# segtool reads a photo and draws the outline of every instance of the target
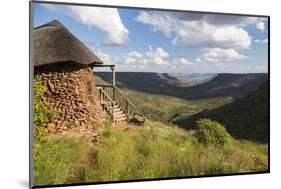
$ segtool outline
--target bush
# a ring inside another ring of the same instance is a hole
[[[88,162],[87,158],[94,153],[90,143],[86,137],[78,138],[70,137],[72,138],[62,138],[53,140],[49,140],[48,142],[40,144],[39,149],[41,154],[38,160],[34,162],[35,176],[35,185],[65,184],[78,183],[85,182],[83,173],[87,167],[89,162]]]
[[[108,117],[107,116],[104,122],[104,125],[105,129],[102,134],[104,136],[108,138],[110,138],[112,135],[112,119]]]
[[[249,141],[239,141],[233,139],[231,143],[223,148],[218,148],[213,145],[207,146],[197,141],[193,134],[182,129],[168,126],[158,122],[147,121],[144,126],[132,131],[122,128],[115,128],[110,137],[105,136],[101,136],[98,143],[92,143],[86,138],[67,138],[51,139],[46,143],[40,145],[40,149],[42,153],[39,160],[35,162],[35,168],[38,173],[35,182],[37,185],[44,184],[63,184],[110,181],[160,178],[169,177],[198,176],[220,174],[227,174],[263,171],[268,170],[268,145],[255,144]]]
[[[227,131],[226,130],[224,126],[216,121],[213,121],[209,119],[204,119],[201,119],[196,122],[198,129],[197,127],[196,135],[197,141],[206,145],[212,145],[216,147],[223,147],[229,143],[231,138],[231,137]]]
[[[34,125],[37,126],[43,126],[48,123],[50,123],[52,122],[54,117],[56,116],[57,112],[53,111],[49,106],[47,101],[46,100],[43,95],[47,89],[48,88],[44,85],[43,84],[40,77],[36,77],[34,81],[34,97],[33,101],[34,111]]]
[[[47,88],[42,82],[40,77],[36,77],[34,80],[34,96],[33,100],[34,116],[34,129],[33,134],[34,138],[33,142],[34,150],[34,160],[37,161],[42,155],[43,152],[39,150],[41,144],[46,143],[47,141],[47,136],[46,138],[47,132],[47,128],[45,128],[45,125],[52,122],[54,117],[56,116],[57,112],[54,111],[49,107],[47,102],[43,95],[47,89]],[[39,173],[35,170],[35,176]]]

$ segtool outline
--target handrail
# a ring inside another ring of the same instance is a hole
[[[109,100],[112,104],[115,104],[116,102],[112,100],[110,96],[101,88],[97,87],[100,88],[98,89],[102,91],[103,95],[105,95]]]
[[[114,87],[119,94],[130,104],[133,108],[137,110],[136,106],[121,92],[117,87]]]
[[[96,84],[96,87],[100,89],[110,100],[112,102],[116,103],[122,110],[123,108],[124,113],[126,113],[128,117],[130,113],[133,117],[136,115],[138,115],[144,118],[145,119],[144,115],[140,112],[139,111],[137,107],[122,93],[120,89],[115,86],[109,85]],[[106,92],[104,89],[106,88],[110,88],[113,90]],[[131,107],[133,111],[129,111],[130,108],[128,107]],[[120,95],[116,95],[116,90],[117,92]],[[112,94],[112,98],[108,95],[111,94]],[[118,96],[120,97],[122,98],[118,98]],[[122,102],[123,100],[123,104]]]
[[[110,113],[111,113],[113,121],[114,120],[115,120],[114,106],[116,105],[116,102],[112,100],[108,94],[104,91],[102,87],[97,87],[98,91],[99,89],[100,95],[100,99],[101,103],[106,110]]]
[[[112,87],[113,89],[113,86],[111,85],[106,85],[100,84],[96,84],[96,87]]]

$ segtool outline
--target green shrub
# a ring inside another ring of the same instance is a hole
[[[42,83],[41,78],[37,76],[34,80],[34,96],[33,100],[34,116],[34,129],[33,134],[34,138],[33,142],[34,150],[34,161],[38,161],[42,155],[43,152],[39,149],[41,144],[46,143],[47,141],[47,128],[44,126],[48,123],[52,122],[54,117],[56,116],[57,112],[54,111],[49,107],[47,102],[43,95],[47,89],[47,87]],[[35,176],[38,176],[38,170],[35,169]]]
[[[107,116],[104,122],[105,129],[102,134],[104,137],[110,138],[112,135],[112,119],[108,117]]]
[[[48,123],[50,123],[54,120],[53,119],[57,114],[57,112],[56,112],[49,107],[48,103],[44,97],[43,95],[47,89],[47,88],[42,82],[40,77],[36,77],[34,81],[34,96],[33,100],[34,112],[34,125],[37,126],[43,126]]]
[[[35,162],[35,168],[38,173],[34,183],[39,184],[60,184],[90,182],[115,181],[137,179],[145,179],[171,177],[194,176],[205,175],[242,173],[256,171],[264,171],[268,169],[268,154],[267,144],[258,144],[248,141],[241,141],[233,139],[231,143],[223,148],[218,148],[213,145],[206,145],[199,143],[194,134],[178,128],[168,126],[159,122],[155,122],[147,121],[144,127],[139,127],[137,131],[115,128],[112,132],[110,137],[101,136],[98,143],[92,143],[86,138],[63,138],[48,140],[48,142],[40,145],[40,149],[43,153],[39,160]]]
[[[98,128],[103,128],[103,126],[95,120],[92,120],[91,123],[93,130],[94,133]]]
[[[111,129],[112,127],[112,119],[110,117],[106,117],[105,122],[104,120],[104,125],[106,129]]]
[[[78,138],[63,138],[52,140],[48,140],[48,142],[40,144],[39,148],[41,155],[38,160],[34,162],[35,176],[35,185],[58,184],[63,184],[78,183],[85,182],[83,173],[89,162],[87,160],[88,156],[92,155],[94,152],[91,145],[86,137]]]
[[[198,141],[198,142],[202,143],[206,145],[213,145],[217,147],[223,147],[229,143],[231,138],[231,137],[226,130],[224,126],[216,121],[213,121],[209,119],[204,119],[206,118],[202,119],[201,119],[196,122],[197,126],[196,137]]]

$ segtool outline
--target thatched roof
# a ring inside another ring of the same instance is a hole
[[[78,39],[63,26],[59,21],[53,19],[53,21],[38,27],[34,29],[34,65],[37,66],[72,61],[70,62],[74,62],[86,65],[101,64],[103,63],[97,56]]]

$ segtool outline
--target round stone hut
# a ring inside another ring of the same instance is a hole
[[[51,108],[58,112],[58,116],[54,120],[56,128],[70,128],[79,126],[81,128],[86,128],[93,123],[93,119],[97,122],[102,122],[104,118],[104,113],[103,111],[96,93],[95,79],[93,73],[93,66],[96,64],[103,64],[103,62],[89,49],[78,39],[71,33],[58,21],[55,20],[34,29],[34,77],[40,76],[43,82],[48,88],[44,95],[49,103]]]

